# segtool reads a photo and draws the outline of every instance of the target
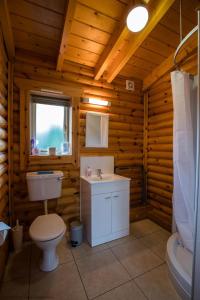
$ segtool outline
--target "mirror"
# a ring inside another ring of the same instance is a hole
[[[106,114],[90,112],[86,112],[86,147],[103,148],[109,147],[108,146],[108,122],[109,116]]]

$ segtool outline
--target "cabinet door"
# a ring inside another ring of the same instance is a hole
[[[128,228],[129,226],[129,192],[128,190],[125,190],[121,191],[112,193],[112,233],[120,231]]]
[[[92,239],[97,238],[98,238],[111,234],[111,206],[112,200],[111,193],[107,193],[109,194],[104,194],[96,195],[92,197]]]

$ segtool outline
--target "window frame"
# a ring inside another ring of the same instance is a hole
[[[39,104],[54,105],[59,106],[64,108],[64,118],[63,129],[65,132],[66,137],[67,135],[67,139],[69,142],[71,151],[68,153],[64,154],[60,154],[60,156],[67,156],[71,155],[72,147],[72,111],[71,98],[62,95],[62,96],[55,94],[44,93],[32,92],[30,96],[29,115],[30,113],[30,138],[33,137],[36,139],[36,105]],[[48,98],[46,99],[42,103],[40,96]],[[58,99],[58,103],[56,104],[55,105],[56,98]],[[48,154],[44,154],[44,156],[49,156]],[[29,154],[32,156],[36,156],[37,155],[33,155]],[[38,100],[37,102],[37,98],[38,96]],[[48,100],[49,97],[49,102]]]
[[[83,89],[70,83],[66,83],[66,85],[55,84],[50,82],[44,82],[33,80],[28,79],[16,78],[15,81],[20,90],[20,169],[25,170],[29,169],[33,166],[45,165],[68,164],[72,164],[78,167],[79,165],[79,105],[80,99]],[[34,156],[30,155],[30,104],[31,94],[35,92],[41,93],[41,90],[52,90],[56,91],[61,92],[63,96],[70,98],[72,113],[72,155],[57,155],[53,156],[47,155],[40,155]]]

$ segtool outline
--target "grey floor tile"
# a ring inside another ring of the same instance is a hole
[[[119,287],[112,290],[99,297],[95,298],[95,300],[146,300],[146,298],[140,290],[133,281],[131,281],[124,284]]]
[[[121,264],[119,263],[110,250],[106,250],[101,252],[88,256],[83,259],[77,260],[77,263],[81,277],[85,287],[87,294],[90,299],[95,297],[113,288],[117,287],[121,284],[127,282],[131,278]]]
[[[1,299],[2,300],[29,300],[29,298],[27,297],[17,297],[15,296],[11,297],[7,296],[9,297],[5,296],[1,296],[0,300]],[[37,300],[39,300],[38,298]]]
[[[135,279],[136,284],[137,284],[147,297],[150,300],[181,300],[181,299],[177,294],[168,276],[167,266],[165,264]]]
[[[11,253],[9,257],[7,265],[5,271],[3,279],[3,281],[7,281],[22,277],[27,277],[29,273],[30,260],[31,250],[31,243],[24,245],[21,251],[17,253]]]
[[[72,252],[74,256],[75,260],[82,259],[80,258],[85,258],[87,256],[92,255],[101,251],[102,251],[109,248],[107,244],[103,244],[93,247],[90,246],[88,242],[84,241],[80,246],[72,248]]]
[[[51,272],[46,273],[41,271],[37,272],[31,275],[30,288],[30,298],[40,298],[66,300],[83,300],[87,299],[77,268],[74,262],[71,262],[59,265],[57,269]]]
[[[0,287],[0,299],[6,299],[7,296],[8,300],[10,298],[16,299],[16,300],[21,297],[26,299],[28,297],[29,285],[28,277],[24,277],[26,278],[18,278],[14,280],[7,281],[2,283]]]
[[[112,250],[115,255],[133,278],[144,273],[153,268],[161,264],[163,261],[156,255],[146,246],[138,240],[133,240],[133,241],[113,247]]]
[[[60,243],[57,248],[57,253],[59,257],[59,263],[61,264],[73,261],[74,260],[73,257],[71,249],[71,246],[68,241],[66,237],[64,237],[62,241]]]
[[[110,248],[111,248],[118,245],[123,244],[125,243],[133,240],[136,239],[133,235],[130,235],[123,237],[109,242],[105,244]]]
[[[140,242],[144,243],[144,245],[148,246],[151,250],[161,258],[164,260],[165,260],[166,251],[166,247],[167,241],[170,235],[170,234],[168,231],[164,230],[160,230],[156,232],[155,232],[144,237],[140,239]]]
[[[139,238],[151,233],[155,232],[161,229],[161,227],[150,220],[149,219],[145,219],[145,220],[140,221],[132,223],[131,222],[130,229],[131,234],[137,238]]]

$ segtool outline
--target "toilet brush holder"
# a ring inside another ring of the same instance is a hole
[[[23,242],[23,226],[19,224],[18,219],[16,225],[16,226],[12,228],[12,233],[13,243],[14,249],[16,253],[21,251]]]

